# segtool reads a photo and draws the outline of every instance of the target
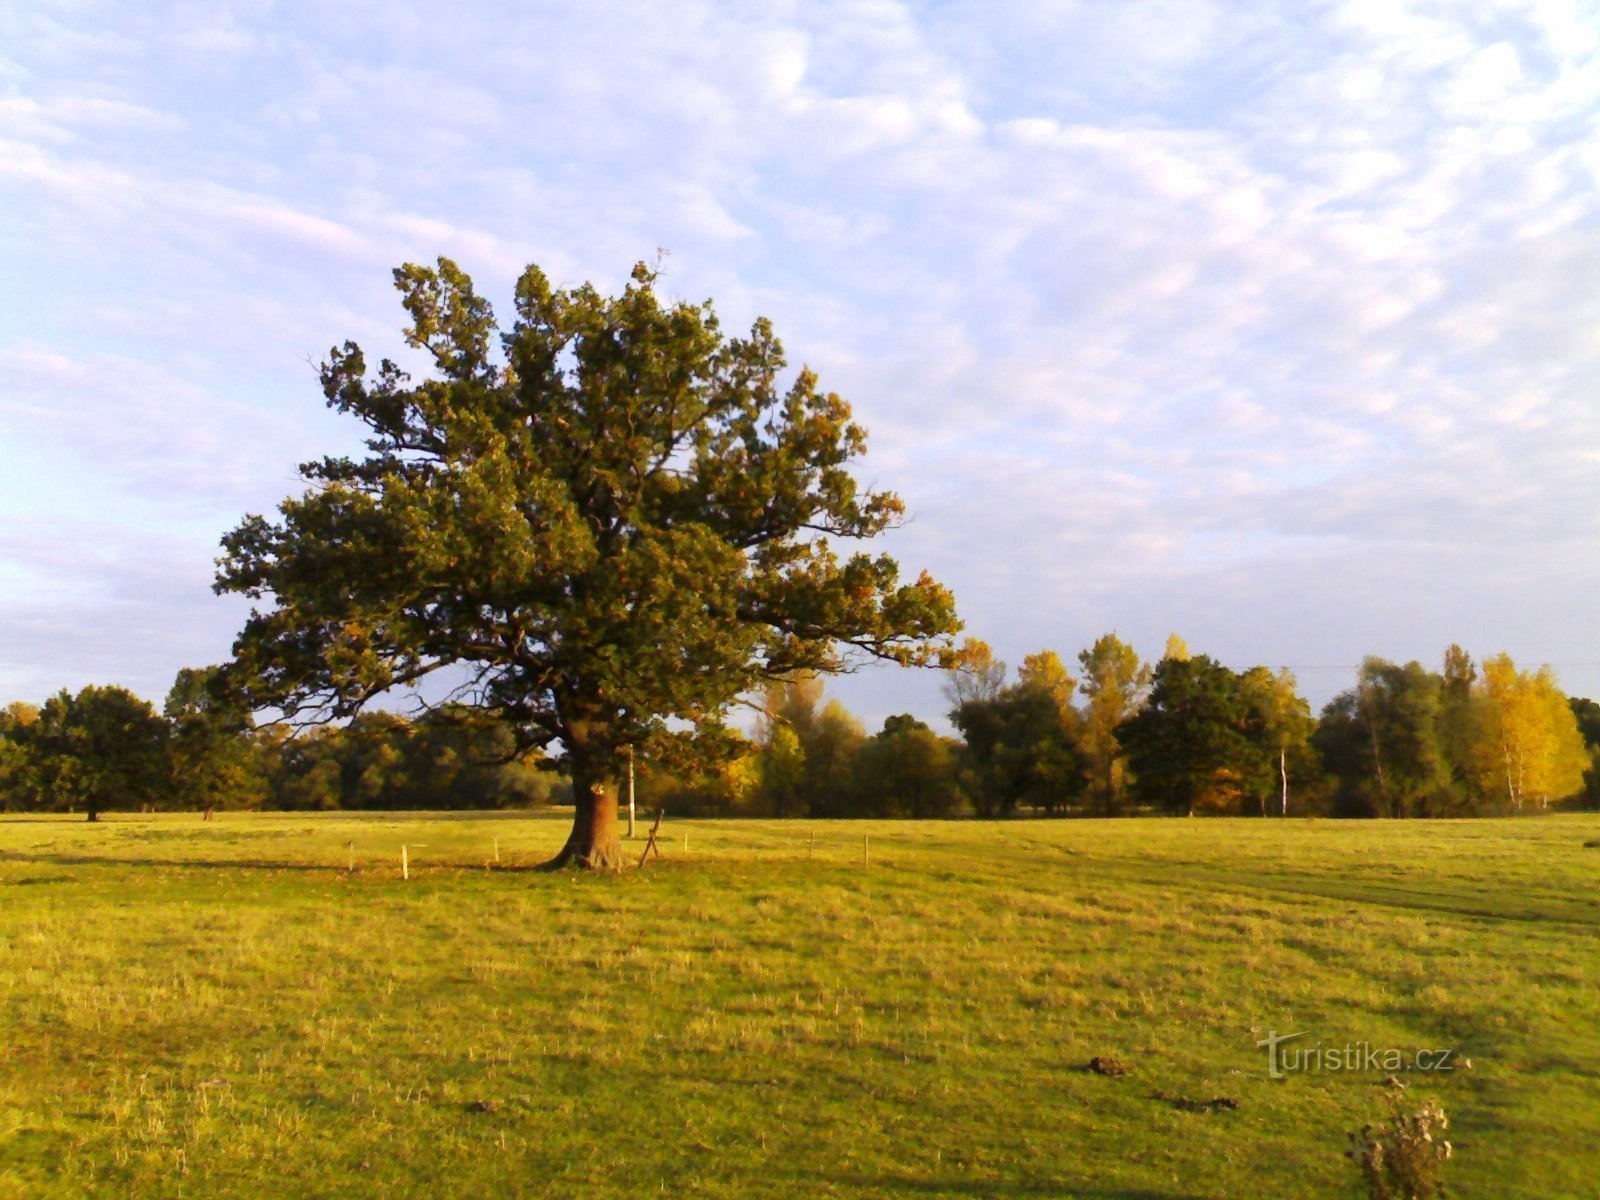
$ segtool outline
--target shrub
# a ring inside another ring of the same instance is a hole
[[[1443,1138],[1449,1120],[1437,1101],[1430,1098],[1412,1113],[1404,1110],[1402,1090],[1397,1086],[1390,1091],[1391,1112],[1387,1122],[1367,1125],[1359,1132],[1349,1135],[1352,1145],[1347,1155],[1360,1169],[1370,1200],[1433,1200],[1446,1194],[1442,1176],[1443,1165],[1452,1155],[1451,1143]]]

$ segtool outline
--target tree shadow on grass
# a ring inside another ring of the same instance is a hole
[[[271,870],[347,874],[346,868],[334,863],[315,863],[257,858],[239,859],[222,859],[168,858],[145,856],[61,854],[17,851],[0,851],[0,865],[15,863],[47,864],[65,867],[134,867],[174,869],[221,870]],[[431,870],[439,864],[428,864]]]
[[[817,1172],[809,1174],[818,1187],[832,1187],[865,1194],[895,1193],[947,1197],[1048,1197],[1059,1200],[1070,1197],[1074,1200],[1217,1200],[1221,1198],[1190,1191],[1156,1190],[1134,1186],[1086,1187],[1057,1180],[1010,1180],[1004,1181],[947,1177],[937,1178],[899,1173],[878,1174],[852,1173],[829,1174]]]
[[[148,855],[74,854],[0,850],[0,864],[45,864],[63,867],[120,867],[202,871],[247,870],[323,873],[340,876],[398,874],[401,870],[398,855],[378,860],[370,857],[360,859],[352,871],[346,864],[337,861],[317,862],[256,857],[228,859],[179,858]],[[497,864],[483,860],[463,858],[440,860],[412,858],[409,869],[413,875],[448,873],[471,875],[488,873],[511,875],[535,875],[549,872],[541,863],[506,862]]]
[[[1434,912],[1477,920],[1567,924],[1593,927],[1596,903],[1591,896],[1515,896],[1442,885],[1417,887],[1381,880],[1346,879],[1294,873],[1221,869],[1195,863],[1167,863],[1162,866],[1163,886],[1208,891],[1260,892],[1387,908],[1407,912]],[[1150,866],[1106,861],[1095,865],[1100,876],[1148,883],[1153,877]]]
[[[1169,1188],[1120,1183],[1101,1183],[1050,1176],[1035,1178],[953,1173],[948,1161],[937,1172],[863,1167],[807,1170],[784,1163],[774,1167],[772,1173],[758,1173],[761,1191],[776,1181],[784,1185],[784,1191],[800,1195],[894,1195],[963,1198],[1049,1197],[1053,1200],[1228,1200],[1227,1195],[1197,1191],[1179,1186]],[[775,1079],[731,1077],[685,1064],[636,1070],[633,1078],[668,1085],[690,1082],[721,1090],[729,1087],[768,1092],[778,1085]],[[836,1087],[858,1087],[860,1081],[840,1071],[813,1068],[806,1078],[827,1077]],[[545,1057],[582,1065],[588,1059],[555,1051]]]

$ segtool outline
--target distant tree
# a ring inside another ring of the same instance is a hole
[[[1600,704],[1590,698],[1572,697],[1569,701],[1569,706],[1573,714],[1585,744],[1591,747],[1600,747]]]
[[[838,701],[833,699],[824,706],[812,731],[802,742],[805,763],[803,789],[806,810],[809,815],[823,818],[861,815],[863,800],[858,758],[867,738],[861,722]]]
[[[1338,694],[1323,707],[1313,734],[1313,747],[1333,783],[1332,810],[1334,815],[1346,817],[1373,817],[1381,815],[1372,776],[1371,741],[1362,719],[1357,692],[1351,688]]]
[[[758,741],[762,740],[770,731],[778,727],[788,727],[799,739],[809,738],[815,732],[824,698],[823,679],[813,673],[768,681],[762,689],[757,732]]]
[[[1061,691],[1035,678],[1004,689],[995,698],[970,700],[951,715],[965,742],[964,758],[975,810],[983,817],[1008,816],[1024,805],[1054,813],[1083,793],[1084,781],[1082,766],[1074,745],[1073,711],[1062,703]]]
[[[1380,794],[1392,816],[1430,815],[1430,806],[1448,793],[1449,771],[1439,733],[1442,678],[1413,662],[1400,666],[1369,658],[1364,664],[1357,684],[1360,706],[1374,749],[1374,768]]]
[[[968,637],[946,661],[945,694],[954,709],[973,700],[987,700],[995,698],[1005,686],[1007,664],[997,659],[988,643],[974,637]]]
[[[435,807],[451,809],[492,809],[533,807],[549,803],[553,794],[561,789],[561,781],[541,754],[518,748],[513,731],[489,715],[469,706],[446,705],[426,712],[410,723],[398,744],[404,754],[404,807]]]
[[[118,686],[88,686],[74,696],[64,690],[46,702],[21,739],[29,756],[34,785],[55,809],[84,809],[89,821],[97,821],[101,812],[116,807],[166,807],[172,796],[166,725],[147,701]]]
[[[1451,779],[1440,736],[1441,677],[1413,662],[1401,666],[1376,657],[1368,657],[1359,670],[1357,687],[1339,695],[1324,709],[1314,740],[1329,769],[1341,780],[1341,810],[1352,815],[1425,816],[1449,805]]]
[[[1183,659],[1165,658],[1157,666],[1146,703],[1116,730],[1128,757],[1137,795],[1143,802],[1172,811],[1192,813],[1198,810],[1237,812],[1258,749],[1246,733],[1251,711],[1237,675],[1205,655]]]
[[[865,807],[871,815],[925,819],[951,816],[961,803],[954,752],[949,742],[924,723],[906,714],[887,718],[881,732],[869,740],[859,751],[862,790],[869,796]]]
[[[249,711],[218,686],[219,667],[180,670],[166,698],[162,712],[168,724],[168,744],[174,800],[179,806],[235,808],[257,807],[265,799],[266,783],[260,743],[252,737],[253,723]]]
[[[409,808],[415,806],[409,793],[414,778],[408,770],[410,723],[397,714],[380,711],[367,711],[357,715],[346,728],[342,744],[341,782],[346,807],[361,809]]]
[[[286,752],[282,770],[275,781],[273,792],[274,807],[292,810],[331,811],[344,807],[343,769],[337,757],[331,752],[342,737],[342,731],[315,731],[306,738],[299,740]]]
[[[35,706],[18,700],[0,710],[0,812],[40,807],[40,800],[31,766],[31,757],[28,745],[28,729],[38,721],[39,709]]]
[[[279,522],[252,515],[224,539],[216,588],[273,602],[252,614],[235,645],[234,679],[251,704],[298,720],[349,717],[389,691],[443,671],[466,679],[458,693],[511,723],[528,745],[560,748],[574,780],[575,816],[568,842],[551,865],[618,866],[616,782],[626,748],[659,755],[702,732],[721,745],[728,705],[767,679],[841,670],[861,655],[910,664],[937,661],[958,626],[950,593],[925,575],[905,585],[892,558],[835,554],[837,541],[872,538],[897,524],[904,507],[894,495],[862,490],[850,470],[867,443],[847,404],[803,369],[784,387],[785,353],[764,319],[744,339],[723,337],[710,304],[662,304],[655,272],[641,263],[621,296],[606,298],[589,286],[558,291],[532,266],[515,285],[516,319],[494,354],[495,315],[455,264],[442,258],[434,269],[409,264],[394,273],[411,322],[405,340],[433,357],[432,377],[417,383],[387,360],[371,377],[363,351],[351,342],[331,352],[321,377],[328,404],[368,426],[368,458],[329,458],[302,469],[310,490],[281,504]]]
[[[1073,711],[1072,704],[1078,683],[1056,652],[1052,650],[1045,650],[1025,656],[1018,673],[1018,682],[1021,686],[1038,688],[1050,695],[1065,719],[1067,714]]]
[[[1481,797],[1481,782],[1478,778],[1478,767],[1474,760],[1474,743],[1480,738],[1483,713],[1476,687],[1479,672],[1471,656],[1457,644],[1452,644],[1445,652],[1442,663],[1439,714],[1439,733],[1440,745],[1450,772],[1453,790],[1465,798]]]
[[[10,731],[33,725],[38,719],[40,710],[37,706],[24,701],[13,701],[0,710],[0,736],[6,736]]]
[[[1580,802],[1584,808],[1600,808],[1600,704],[1589,698],[1573,697],[1568,701],[1588,752],[1589,762],[1584,774],[1584,787]]]
[[[724,814],[752,814],[752,804],[759,780],[758,764],[753,753],[747,751],[734,757],[721,759],[713,764],[707,796],[718,812]]]
[[[1463,697],[1468,694],[1477,677],[1477,669],[1470,654],[1458,644],[1452,643],[1444,652],[1441,674],[1444,691]]]
[[[639,802],[645,813],[663,809],[674,816],[770,815],[761,792],[760,759],[753,746],[746,744],[743,749],[726,755],[698,756],[671,766],[642,759],[637,770]],[[792,738],[792,731],[785,728],[782,732]]]
[[[1512,812],[1520,812],[1526,807],[1546,808],[1551,802],[1579,794],[1583,790],[1585,769],[1590,765],[1590,758],[1574,713],[1548,666],[1531,672],[1518,670],[1509,655],[1501,654],[1485,660],[1477,693],[1481,707],[1481,718],[1471,757],[1477,765],[1483,791],[1500,790]]]
[[[1239,684],[1246,709],[1245,731],[1254,751],[1244,776],[1245,791],[1256,798],[1258,810],[1264,816],[1271,810],[1284,817],[1290,812],[1291,780],[1311,781],[1316,777],[1320,765],[1310,742],[1317,725],[1305,700],[1298,693],[1297,680],[1287,668],[1274,673],[1264,667],[1255,667],[1239,675]]]
[[[1117,730],[1141,705],[1151,680],[1151,669],[1140,660],[1136,652],[1113,633],[1104,635],[1078,657],[1084,673],[1079,686],[1085,700],[1080,746],[1086,763],[1091,798],[1104,815],[1120,814],[1125,788],[1125,762]]]
[[[805,810],[806,762],[800,739],[792,726],[774,725],[767,731],[757,751],[758,776],[757,791],[762,811],[773,816],[784,817],[803,815]]]
[[[780,817],[805,815],[808,803],[805,744],[816,739],[823,692],[822,679],[814,675],[803,675],[792,678],[768,681],[762,691],[761,715],[756,725],[754,744],[756,759],[756,793],[758,805],[763,812]]]
[[[520,748],[511,729],[474,707],[444,705],[413,719],[393,712],[365,711],[343,727],[318,727],[287,740],[268,727],[256,739],[271,739],[276,767],[271,787],[271,804],[289,809],[487,809],[532,807],[550,803],[565,785],[540,754]]]

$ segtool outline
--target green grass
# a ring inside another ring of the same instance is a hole
[[[1104,1200],[1358,1196],[1343,1134],[1384,1113],[1380,1074],[1327,1072],[1270,1079],[1257,1041],[1269,1032],[1308,1031],[1301,1044],[1460,1049],[1472,1069],[1410,1081],[1450,1112],[1457,1153],[1446,1174],[1459,1198],[1594,1197],[1600,1186],[1600,867],[1600,819],[1373,823],[1172,820],[973,823],[668,822],[664,860],[618,878],[524,872],[562,841],[562,821],[538,815],[220,815],[210,824],[188,815],[0,819],[0,1197],[315,1196],[1091,1197]],[[1085,1071],[1089,1057],[1110,1053],[1133,1068],[1120,1080]],[[1188,1112],[1174,1100],[1236,1099],[1237,1111]],[[400,845],[411,845],[412,879],[400,879]]]

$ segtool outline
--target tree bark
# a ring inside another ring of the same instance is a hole
[[[544,869],[551,870],[572,866],[593,870],[620,870],[623,865],[618,823],[618,799],[615,785],[595,777],[574,764],[573,773],[574,801],[574,821],[569,837],[559,853],[544,865]]]
[[[1281,800],[1280,815],[1286,818],[1289,796],[1288,779],[1286,765],[1286,747],[1280,745],[1280,762]]]
[[[1521,805],[1519,791],[1513,778],[1512,767],[1512,758],[1509,745],[1503,741],[1503,753],[1505,764],[1505,770],[1509,801],[1513,812],[1520,812]]]

